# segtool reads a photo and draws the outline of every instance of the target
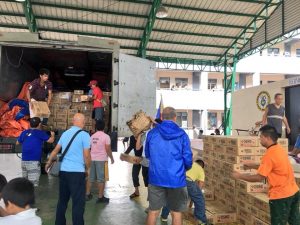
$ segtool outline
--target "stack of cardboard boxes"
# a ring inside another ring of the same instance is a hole
[[[232,172],[236,171],[249,174],[255,174],[257,170],[245,170],[243,164],[246,163],[260,163],[262,157],[265,153],[266,149],[260,145],[259,138],[251,136],[247,137],[234,137],[212,136],[207,136],[204,138],[203,159],[206,164],[205,170],[206,174],[206,189],[214,194],[214,202],[207,201],[207,206],[208,216],[213,224],[222,223],[230,223],[238,221],[240,225],[265,225],[270,224],[269,208],[267,192],[268,188],[266,182],[253,183],[232,179]],[[288,143],[287,139],[280,139],[278,142],[288,150]]]
[[[73,125],[73,118],[75,114],[79,112],[85,114],[85,130],[90,131],[94,131],[95,122],[92,118],[93,106],[92,102],[88,101],[88,96],[84,94],[83,90],[76,90],[73,92],[57,92],[53,93],[52,101],[49,107],[51,114],[48,121],[48,125],[53,128],[51,129],[65,130],[69,128]],[[109,119],[110,105],[109,104],[105,107],[104,120],[108,126]],[[104,91],[104,97],[107,103],[109,103],[109,99],[110,93]]]

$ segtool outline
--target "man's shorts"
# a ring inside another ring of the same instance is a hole
[[[178,212],[183,212],[187,210],[188,196],[187,189],[186,187],[180,188],[169,188],[154,186],[149,184],[148,191],[149,205],[149,209],[153,211],[156,211],[161,209],[162,207],[167,206],[171,211]]]
[[[39,184],[39,180],[41,172],[41,168],[40,163],[39,161],[22,161],[21,165],[22,169],[22,176],[32,182],[36,188]]]
[[[95,182],[96,181],[101,183],[105,182],[105,161],[92,161],[91,163],[90,174],[90,178],[89,178],[91,182]]]

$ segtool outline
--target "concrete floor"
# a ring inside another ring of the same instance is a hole
[[[119,224],[138,225],[145,224],[147,214],[144,211],[148,204],[146,200],[147,194],[146,188],[143,186],[140,188],[141,196],[131,201],[128,196],[134,191],[132,184],[131,177],[131,165],[125,162],[118,160],[119,153],[114,153],[115,160],[115,164],[109,166],[110,181],[107,182],[107,186],[104,194],[111,199],[109,204],[95,204],[97,190],[95,186],[91,191],[95,193],[94,198],[86,203],[85,214],[85,225],[115,225]],[[38,214],[43,220],[43,225],[53,225],[55,220],[55,214],[58,195],[58,179],[47,175],[41,175],[40,185],[37,189],[36,194],[36,204],[40,211]],[[67,212],[67,224],[72,225],[71,214],[71,200]],[[142,183],[142,177],[140,177],[140,182]]]
[[[126,162],[123,162],[119,160],[120,153],[124,151],[123,145],[119,144],[119,153],[114,153],[115,164],[109,166],[109,171],[110,179],[107,183],[107,186],[105,192],[105,196],[110,198],[110,204],[95,204],[97,189],[93,187],[94,198],[90,201],[86,203],[85,214],[84,216],[86,225],[117,225],[121,224],[134,225],[141,225],[145,224],[147,213],[146,215],[145,210],[148,206],[147,197],[147,190],[144,186],[141,174],[140,175],[140,182],[142,186],[140,188],[140,197],[133,200],[129,200],[129,195],[133,193],[134,189],[132,184],[131,171],[132,165]],[[46,175],[41,175],[40,181],[40,185],[36,190],[36,206],[41,210],[37,213],[42,219],[44,225],[54,225],[56,207],[58,196],[58,179],[54,177]],[[0,172],[6,176],[8,180],[21,176],[21,160],[14,154],[7,155],[1,154],[0,157]],[[71,200],[66,214],[67,220],[67,225],[72,225],[71,214]],[[167,223],[162,223],[158,220],[157,224],[165,224]],[[184,224],[190,224],[187,220]],[[170,217],[168,224],[171,224]]]

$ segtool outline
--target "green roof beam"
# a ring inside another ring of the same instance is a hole
[[[45,16],[38,16],[40,15],[36,16],[36,19],[41,19],[57,21],[73,23],[87,24],[92,25],[97,25],[111,27],[124,28],[129,29],[142,30],[142,27],[137,27],[125,25],[112,24],[88,21],[77,20],[71,19],[57,18]],[[178,31],[163,29],[152,29],[152,31],[157,32],[169,33],[174,34],[187,35],[203,37],[219,38],[224,39],[234,39],[237,37],[235,36],[223,35],[219,35],[203,33],[196,33],[190,32]],[[0,12],[1,15],[16,16],[24,16],[20,14],[11,13]],[[250,38],[246,38],[247,41]]]
[[[156,17],[156,14],[158,10],[161,5],[161,0],[153,0],[153,1],[145,28],[140,42],[139,47],[137,54],[140,57],[145,58],[146,56],[146,51],[148,43],[150,39],[151,33],[153,29]]]
[[[32,5],[30,0],[25,0],[23,3],[23,8],[27,23],[29,31],[34,33],[35,32],[39,31],[37,30],[37,26],[34,14],[33,15]]]
[[[260,0],[235,0],[233,1],[240,2],[248,3],[261,4],[266,4],[266,1]]]
[[[259,16],[265,12],[272,4],[272,7],[275,3],[274,4],[273,0],[265,0],[266,4],[265,5],[257,15],[248,25],[240,34],[235,40],[232,44],[227,50],[225,53],[219,60],[222,61],[222,60],[227,54],[230,50],[234,48],[234,47],[238,42],[244,35],[248,30],[250,27],[254,27],[255,29],[255,33],[252,35],[256,35],[255,34],[259,29],[256,28],[256,22],[259,18]],[[278,6],[282,3],[282,0],[277,0],[279,1],[275,4]],[[250,38],[247,38],[246,40],[245,46],[250,40]],[[274,12],[276,9],[273,11]]]
[[[202,8],[185,6],[183,5],[179,5],[164,3],[163,5],[168,8],[173,8],[178,9],[189,10],[198,12],[202,12],[213,13],[221,15],[227,15],[243,17],[253,17],[257,16],[256,14],[242,13],[235,12],[223,10],[217,10]],[[152,3],[148,1],[138,0],[118,0],[121,2],[126,2],[142,4],[150,4]]]
[[[81,7],[65,5],[61,4],[57,4],[41,2],[34,2],[33,0],[32,5],[51,7],[66,9],[75,10],[86,11],[104,14],[102,13],[109,14],[123,16],[124,16],[147,19],[148,17],[145,15],[128,13],[118,12],[107,10],[96,9],[90,8]],[[157,20],[166,20],[164,21],[183,23],[199,25],[205,25],[210,26],[223,27],[237,29],[242,29],[246,26],[237,25],[233,24],[219,23],[208,22],[200,21],[194,21],[186,20],[171,18],[167,18],[161,19],[157,18]],[[7,0],[5,1],[12,2],[17,2],[14,0]]]

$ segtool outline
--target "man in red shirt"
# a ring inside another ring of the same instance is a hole
[[[98,82],[95,80],[91,80],[89,84],[90,88],[91,86],[92,92],[93,105],[94,111],[94,118],[96,121],[99,120],[103,120],[104,109],[102,101],[103,101],[103,94],[101,90],[97,85],[98,85]]]

